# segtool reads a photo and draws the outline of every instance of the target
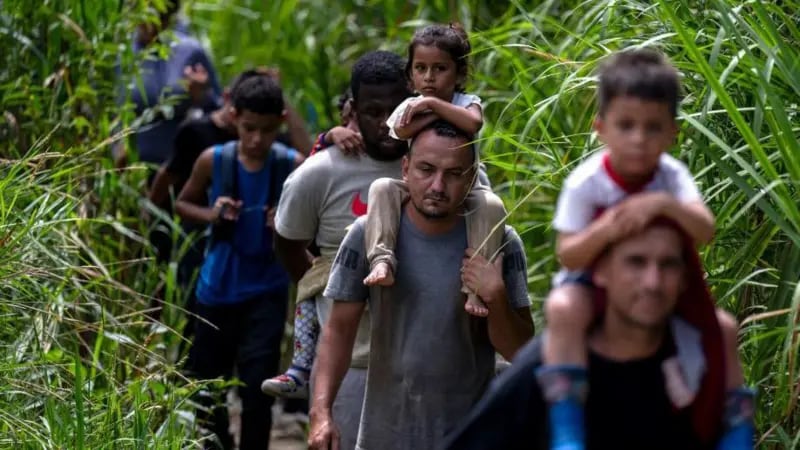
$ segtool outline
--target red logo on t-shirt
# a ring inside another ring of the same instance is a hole
[[[352,205],[352,213],[357,217],[364,216],[367,212],[367,203],[363,202],[360,197],[360,193],[358,191],[354,193]]]

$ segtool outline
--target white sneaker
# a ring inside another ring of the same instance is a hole
[[[307,399],[309,396],[308,383],[303,383],[291,376],[286,374],[282,374],[263,381],[261,387],[262,392],[268,395],[285,398],[294,398]]]

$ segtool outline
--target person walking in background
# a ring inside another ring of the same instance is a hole
[[[275,221],[276,236],[275,249],[277,255],[298,286],[293,364],[287,373],[265,381],[265,391],[293,395],[308,390],[308,380],[314,359],[319,325],[327,321],[333,300],[322,295],[334,257],[349,225],[367,211],[366,199],[370,184],[379,177],[400,176],[401,158],[407,151],[407,144],[390,138],[385,120],[409,93],[403,70],[404,62],[400,56],[387,51],[372,51],[361,56],[352,67],[350,84],[353,96],[353,108],[364,145],[364,154],[356,158],[334,145],[313,155],[287,179]],[[353,450],[355,446],[364,395],[364,385],[369,349],[368,335],[369,319],[365,313],[360,323],[350,365],[333,406],[333,414],[342,429],[342,448]],[[319,248],[321,256],[315,258],[306,250],[312,240]]]
[[[279,86],[268,76],[253,76],[238,84],[232,93],[232,118],[239,140],[209,148],[200,155],[176,203],[177,212],[184,220],[213,226],[211,239],[197,284],[197,323],[193,345],[193,372],[200,379],[230,378],[235,370],[243,385],[238,388],[242,401],[240,450],[267,449],[270,434],[272,398],[263,395],[258,387],[263,379],[274,375],[279,371],[280,349],[288,304],[288,276],[273,254],[273,219],[283,183],[290,172],[303,161],[303,156],[275,142],[285,115],[283,95]],[[221,398],[203,396],[202,402],[213,411],[212,419],[199,412],[203,421],[208,421],[225,450],[234,446],[228,431],[228,413]],[[205,193],[210,187],[208,202]]]
[[[132,79],[124,89],[123,99],[131,98],[140,123],[135,133],[133,141],[139,160],[149,163],[160,164],[170,157],[172,146],[179,124],[185,119],[190,108],[199,108],[207,112],[218,108],[221,91],[216,71],[207,53],[196,39],[190,36],[183,27],[176,26],[176,16],[180,8],[180,0],[166,0],[166,10],[159,12],[157,23],[143,23],[138,26],[133,42],[133,50],[141,60]],[[115,166],[124,167],[128,160],[127,149],[121,145],[115,148]],[[153,51],[156,40],[170,49],[165,57],[155,53],[142,58],[141,54]],[[170,97],[175,97],[178,102],[168,107],[166,103],[174,102]],[[155,172],[155,168],[148,179],[149,185]]]
[[[463,92],[468,74],[468,57],[471,47],[465,31],[457,24],[428,26],[417,31],[408,48],[407,75],[418,95],[405,100],[387,120],[391,137],[410,141],[419,130],[436,120],[444,119],[471,136],[476,135],[484,122],[480,97]],[[394,249],[402,205],[408,199],[408,191],[402,179],[382,178],[371,185],[369,203],[373,205],[367,215],[366,239],[371,271],[364,281],[366,285],[392,286],[396,264]],[[482,182],[477,182],[465,202],[469,245],[490,261],[499,250],[506,213],[502,200],[491,191],[490,187]],[[478,316],[487,316],[488,310],[476,295],[464,287],[467,296],[465,306],[466,312]],[[485,180],[476,170],[476,179]],[[481,163],[475,160],[476,169]]]

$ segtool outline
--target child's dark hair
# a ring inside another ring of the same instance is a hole
[[[359,93],[359,87],[363,84],[368,84],[372,85],[381,84],[397,84],[406,87],[406,80],[404,70],[404,62],[402,57],[394,53],[386,51],[371,51],[361,56],[356,62],[352,68],[350,85],[354,101],[358,103]]]
[[[414,53],[417,46],[433,46],[449,54],[455,63],[460,82],[456,86],[456,92],[464,92],[464,87],[463,83],[466,81],[468,73],[468,56],[471,52],[471,48],[466,31],[459,23],[452,23],[448,25],[438,24],[430,25],[416,31],[413,36],[411,42],[408,47],[408,57],[405,72],[410,81],[412,72],[412,66],[414,58]]]
[[[232,103],[235,109],[240,113],[246,110],[257,114],[266,115],[281,115],[285,108],[282,91],[279,85],[271,78],[256,71],[256,75],[250,73],[248,77],[244,77],[247,71],[239,76],[233,86],[231,94]]]
[[[667,103],[673,116],[677,116],[677,109],[681,98],[679,74],[675,68],[663,54],[655,50],[643,48],[623,51],[614,54],[601,66],[599,74],[598,103],[600,116],[605,113],[610,103],[614,98],[622,96],[630,96],[647,100]]]

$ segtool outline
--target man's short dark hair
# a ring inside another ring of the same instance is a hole
[[[264,76],[268,76],[268,72],[262,68],[252,68],[243,71],[234,77],[229,86],[231,93],[235,90],[237,86],[248,79],[255,77]]]
[[[281,115],[285,107],[281,88],[276,82],[266,75],[259,75],[257,76],[251,76],[236,83],[232,90],[231,97],[234,108],[240,113],[246,110],[257,114],[266,115]]]
[[[414,143],[415,141],[420,134],[429,130],[433,130],[436,135],[441,137],[456,138],[461,138],[467,141],[466,147],[470,149],[474,158],[473,162],[477,161],[477,150],[474,141],[474,136],[465,132],[447,121],[440,119],[431,123],[419,131],[411,140],[409,144],[409,154],[413,153]]]
[[[372,51],[365,54],[358,59],[352,68],[350,84],[354,101],[358,103],[359,91],[359,87],[363,84],[375,85],[384,84],[394,84],[406,87],[407,82],[404,70],[405,66],[405,62],[401,56],[395,53],[386,51]]]
[[[673,116],[677,116],[677,108],[681,98],[679,75],[675,68],[662,53],[652,49],[643,48],[623,51],[614,54],[601,66],[599,76],[598,100],[599,114],[603,115],[614,98],[622,96],[630,96],[646,100],[667,103]]]

